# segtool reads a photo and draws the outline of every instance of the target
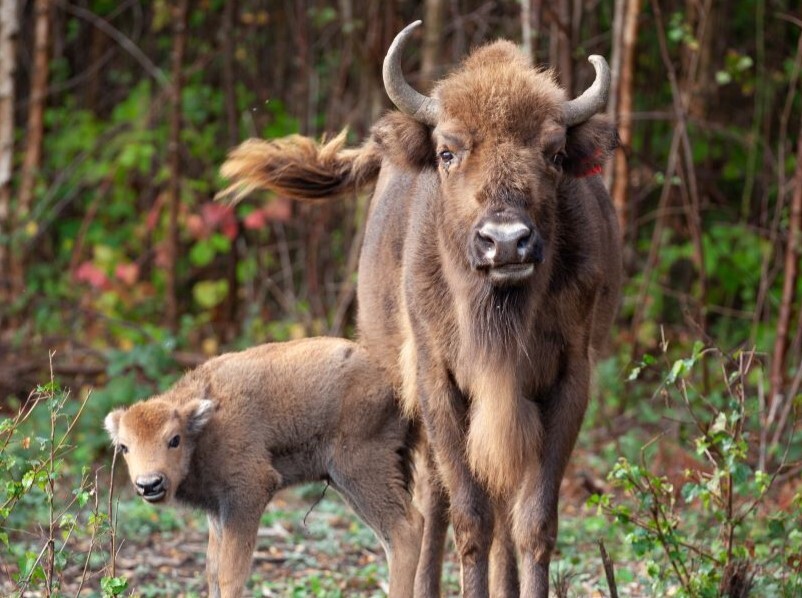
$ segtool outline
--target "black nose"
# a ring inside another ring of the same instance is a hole
[[[474,249],[479,260],[489,266],[501,266],[510,264],[529,263],[542,261],[542,242],[536,232],[529,226],[521,222],[499,222],[487,221],[475,230]]]
[[[138,493],[145,498],[161,497],[164,493],[165,489],[164,484],[164,476],[161,474],[153,474],[145,476],[140,476],[136,479],[135,484]]]

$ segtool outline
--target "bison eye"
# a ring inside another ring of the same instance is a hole
[[[447,150],[442,150],[438,155],[441,162],[445,167],[449,166],[455,157],[451,151]]]
[[[170,448],[175,448],[179,446],[180,442],[180,437],[179,435],[175,435],[175,436],[171,438],[168,444],[169,449]]]
[[[119,446],[119,451],[123,454],[127,454],[128,452],[128,447],[126,446],[127,445],[121,444]]]
[[[552,163],[556,168],[561,169],[565,158],[565,154],[563,153],[557,153],[552,156]]]

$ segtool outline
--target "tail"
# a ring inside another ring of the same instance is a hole
[[[362,147],[354,149],[344,149],[346,130],[330,140],[318,143],[309,138],[296,135],[269,141],[254,139],[247,140],[232,151],[221,168],[221,175],[230,180],[231,184],[217,195],[221,197],[232,198],[235,202],[256,189],[270,190],[295,199],[318,199],[342,194],[373,182],[377,178],[381,162],[381,155],[375,142],[369,139]]]

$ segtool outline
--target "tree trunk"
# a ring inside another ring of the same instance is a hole
[[[573,97],[573,68],[571,34],[571,0],[560,0],[558,12],[559,26],[559,49],[558,53],[559,59],[560,80],[567,92],[569,97]]]
[[[223,70],[223,79],[227,127],[227,144],[232,148],[239,142],[238,119],[235,84],[236,77],[235,46],[236,35],[234,30],[237,5],[236,0],[228,0],[224,3],[222,24],[223,32],[222,48]]]
[[[783,278],[783,287],[771,368],[771,391],[772,403],[780,398],[784,389],[786,368],[786,354],[788,346],[790,323],[792,319],[799,273],[800,245],[802,241],[802,128],[801,126],[798,140],[792,199],[790,210],[788,233],[785,254]]]
[[[41,151],[44,127],[43,119],[48,79],[48,52],[50,33],[50,0],[35,0],[35,29],[34,50],[27,126],[25,155],[22,167],[22,177],[20,186],[18,211],[21,218],[26,218],[30,212],[37,173],[41,163]]]
[[[618,99],[623,38],[622,32],[625,9],[627,4],[627,0],[615,0],[614,4],[611,47],[609,62],[611,74],[611,81],[606,112],[612,120],[616,121],[618,110]],[[603,178],[605,186],[608,190],[611,189],[613,177],[614,168],[612,164],[607,164],[604,168]]]
[[[531,0],[519,0],[521,5],[521,23],[522,27],[521,31],[522,45],[522,49],[525,55],[531,59],[533,56],[533,45]]]
[[[15,217],[17,223],[25,223],[30,214],[37,177],[41,164],[42,145],[44,130],[44,111],[48,80],[48,53],[50,34],[50,0],[35,0],[35,26],[33,63],[27,121],[25,153],[22,166],[20,187]],[[13,258],[10,270],[12,278],[12,291],[16,297],[24,289],[24,255],[20,254]]]
[[[629,182],[628,157],[632,140],[632,118],[634,61],[637,38],[637,27],[640,10],[640,0],[627,0],[622,32],[621,54],[618,89],[617,121],[621,146],[615,154],[614,167],[614,179],[612,193],[613,202],[618,216],[621,234],[626,235],[628,223],[628,204]]]
[[[569,97],[573,97],[573,80],[571,36],[571,0],[558,0],[560,2],[548,3],[544,6],[550,22],[549,43],[549,62],[551,67],[557,69],[559,81],[566,90]]]
[[[223,7],[223,80],[226,116],[227,122],[227,134],[226,141],[229,148],[233,148],[239,141],[238,118],[237,102],[235,84],[236,79],[235,42],[237,38],[235,34],[235,17],[237,10],[237,0],[227,0]],[[225,306],[226,320],[224,324],[225,332],[224,337],[227,342],[234,339],[238,326],[238,302],[239,296],[237,272],[238,266],[238,237],[232,241],[230,252],[227,258],[227,267],[228,293]]]
[[[539,49],[539,42],[543,35],[543,30],[542,8],[543,0],[531,0],[530,15],[531,27],[533,39],[532,46],[533,53],[532,57],[535,64],[539,62],[538,57]]]
[[[174,10],[174,25],[172,55],[171,115],[168,149],[170,169],[170,178],[168,198],[168,208],[169,218],[167,242],[167,252],[166,311],[167,325],[173,330],[177,329],[178,319],[177,278],[178,234],[178,217],[181,198],[181,153],[180,136],[182,125],[182,112],[181,99],[183,83],[182,75],[187,35],[187,17],[189,0],[179,0]]]
[[[438,77],[437,65],[442,61],[443,36],[444,4],[443,0],[425,0],[424,35],[422,49],[420,81],[419,89],[427,91]]]
[[[16,61],[16,38],[18,26],[17,0],[0,0],[0,237],[0,273],[5,273],[0,279],[0,303],[8,306],[10,281],[5,278],[10,271],[11,261],[11,245],[10,236],[12,232],[11,204],[14,131],[14,101],[15,97],[14,76]],[[3,316],[0,312],[0,324]]]

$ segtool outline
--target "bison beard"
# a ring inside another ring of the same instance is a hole
[[[522,595],[548,596],[548,563],[556,539],[559,486],[588,402],[592,355],[599,350],[615,315],[621,283],[620,244],[615,213],[596,172],[618,143],[614,125],[594,113],[605,104],[610,71],[601,57],[591,57],[598,76],[588,92],[568,101],[551,72],[536,70],[512,43],[501,41],[475,50],[458,69],[438,83],[431,99],[421,95],[399,79],[398,57],[410,28],[398,36],[385,61],[385,87],[403,114],[391,112],[374,125],[371,136],[359,149],[343,150],[342,135],[323,145],[298,136],[274,142],[250,141],[235,150],[221,172],[233,182],[223,194],[264,188],[297,199],[317,199],[376,182],[359,266],[358,325],[361,342],[379,362],[401,394],[405,413],[423,423],[428,443],[425,450],[448,494],[465,596],[487,596],[494,505],[501,505],[502,523],[495,526],[497,544],[518,549]],[[485,260],[474,270],[467,249],[490,221],[490,230],[519,231],[525,226],[544,241],[542,256],[517,250],[503,235],[492,239],[503,251],[483,253]],[[427,595],[439,593],[439,548],[424,545],[415,592]],[[437,526],[446,507],[432,500],[426,526]],[[511,576],[515,576],[515,556],[505,555]],[[441,543],[444,534],[433,530],[425,536]],[[501,265],[492,261],[494,255],[505,256]]]

